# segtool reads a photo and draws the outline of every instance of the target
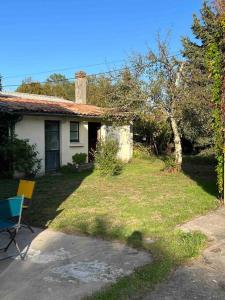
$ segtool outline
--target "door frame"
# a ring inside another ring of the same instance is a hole
[[[93,134],[93,132],[91,132],[91,128],[94,129],[94,133],[95,135],[94,140],[95,138],[94,145],[94,150],[96,150],[96,146],[98,141],[100,140],[100,136],[98,136],[99,129],[100,131],[102,126],[101,122],[88,122],[88,162],[93,162],[94,160],[94,158],[91,152],[92,148],[91,147],[91,142],[93,142],[93,136],[91,140],[91,134]]]
[[[46,165],[47,158],[46,151],[47,153],[46,146],[46,124],[49,123],[54,123],[56,124],[57,122],[58,128],[58,136],[59,146],[59,150],[54,150],[57,151],[58,151],[58,167],[62,166],[61,165],[61,148],[60,131],[60,121],[58,120],[45,120],[44,130],[45,140],[44,138],[45,144],[45,172],[49,172],[56,171],[56,169],[51,169],[47,170],[46,167],[47,163]]]

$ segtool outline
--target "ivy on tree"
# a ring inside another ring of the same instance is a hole
[[[215,153],[217,161],[217,165],[216,169],[217,173],[217,182],[220,195],[222,194],[223,190],[223,122],[223,113],[222,109],[223,103],[222,91],[223,79],[223,66],[224,62],[223,53],[223,47],[224,29],[220,18],[221,14],[218,5],[213,7],[206,2],[204,2],[201,12],[200,20],[195,14],[193,20],[192,31],[195,37],[198,41],[194,42],[187,38],[183,38],[183,45],[184,47],[183,54],[186,58],[188,63],[190,78],[190,82],[192,90],[195,91],[195,85],[197,88],[198,94],[205,98],[208,110],[212,107],[213,127],[213,140],[215,149]],[[220,0],[216,2],[219,4]]]

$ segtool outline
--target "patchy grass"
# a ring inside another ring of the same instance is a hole
[[[38,226],[46,226],[69,233],[76,232],[98,236],[109,239],[118,239],[136,247],[144,248],[152,253],[154,257],[154,262],[139,269],[131,276],[120,279],[117,283],[95,295],[95,299],[126,299],[148,289],[161,280],[176,266],[197,255],[205,243],[205,237],[200,233],[184,233],[176,229],[177,225],[185,222],[198,215],[204,214],[217,206],[214,166],[202,161],[190,160],[186,159],[184,164],[183,173],[171,174],[162,171],[164,165],[162,161],[157,159],[145,160],[135,159],[132,163],[128,164],[122,174],[112,177],[100,177],[97,172],[86,171],[82,173],[46,176],[38,179],[29,218],[32,224]],[[2,198],[15,194],[17,182],[12,180],[0,180],[0,194]],[[152,238],[156,243],[147,243],[145,238]]]

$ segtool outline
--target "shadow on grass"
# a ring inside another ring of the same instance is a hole
[[[100,215],[92,219],[86,221],[74,220],[75,226],[81,233],[104,238],[105,239],[117,239],[123,241],[127,244],[136,248],[143,249],[150,252],[153,257],[153,262],[137,269],[132,275],[121,278],[111,286],[93,296],[96,299],[128,299],[144,292],[148,290],[167,276],[172,269],[189,258],[197,255],[204,244],[205,240],[201,234],[195,233],[194,234],[177,232],[169,232],[158,238],[156,242],[149,244],[145,241],[143,232],[139,231],[138,228],[132,232],[127,232],[126,224],[114,224],[111,220],[110,215]],[[91,171],[82,172],[82,173],[46,176],[37,180],[36,188],[33,199],[33,204],[29,213],[29,220],[32,225],[46,227],[62,212],[61,205],[80,185],[85,178],[91,174]],[[13,187],[16,188],[18,183],[12,181],[10,190],[10,184],[8,181],[8,196],[5,190],[5,197],[13,195]],[[0,184],[0,194],[4,189],[4,183]]]
[[[80,232],[80,233],[93,236],[112,240],[112,239],[116,239],[120,240],[124,242],[128,245],[132,247],[140,249],[140,248],[144,248],[143,240],[143,236],[142,232],[138,231],[134,231],[128,236],[126,236],[125,229],[123,225],[122,224],[118,225],[113,225],[109,217],[106,215],[104,216],[98,216],[96,217],[88,223],[83,222],[82,220],[81,222],[77,221],[76,226]]]
[[[30,208],[25,213],[24,211],[24,216],[30,225],[44,228],[48,227],[51,222],[64,210],[60,208],[61,204],[72,194],[77,190],[85,178],[89,176],[92,172],[92,170],[88,170],[78,173],[52,174],[46,175],[42,177],[36,179],[36,184],[32,201]],[[2,199],[14,196],[16,194],[18,186],[18,180],[12,180],[0,180],[0,194]]]
[[[208,193],[216,197],[218,197],[217,187],[216,182],[217,181],[215,169],[216,167],[216,162],[214,158],[212,157],[200,157],[196,155],[197,156],[185,156],[183,159],[182,169],[184,173],[197,183],[200,186]]]
[[[124,241],[126,244],[135,248],[144,250],[150,253],[153,258],[153,262],[138,268],[131,275],[121,278],[115,283],[86,299],[97,299],[101,300],[112,299],[128,299],[138,297],[152,289],[154,285],[167,277],[172,269],[191,258],[198,255],[205,243],[206,239],[201,233],[186,233],[179,231],[173,231],[168,233],[164,236],[160,237],[153,243],[147,243],[142,232],[138,230],[126,235],[126,229],[123,224],[117,225],[112,225],[110,218],[110,216],[98,216],[87,223],[78,221],[76,225],[80,232],[89,235],[106,239],[118,239]]]
[[[32,205],[28,215],[28,219],[33,225],[38,226],[43,228],[48,227],[55,218],[64,210],[59,208],[65,200],[77,190],[85,178],[89,176],[92,172],[92,170],[89,170],[78,173],[67,173],[59,175],[51,175],[43,177],[37,180],[35,193],[34,193]]]

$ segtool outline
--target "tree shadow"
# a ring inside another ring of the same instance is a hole
[[[124,226],[122,224],[116,225],[112,223],[109,216],[105,215],[103,216],[99,216],[95,217],[92,221],[88,223],[83,221],[77,221],[76,223],[76,227],[82,234],[89,235],[105,239],[116,240],[116,239],[120,240],[124,242],[128,245],[132,247],[140,249],[141,248],[143,248],[144,242],[143,236],[142,232],[137,230],[133,231],[130,235],[126,237],[125,230]]]
[[[78,229],[81,234],[89,235],[106,239],[121,239],[123,236],[123,228],[119,225],[113,226],[111,221],[110,220],[107,216],[98,216],[89,222],[81,221],[77,220],[75,225]]]
[[[143,247],[143,235],[141,231],[137,231],[137,230],[133,232],[127,239],[127,244],[135,248],[139,248],[138,249]]]
[[[186,156],[183,159],[182,170],[184,174],[188,176],[193,180],[200,186],[209,194],[214,195],[212,196],[218,197],[217,184],[217,180],[215,168],[216,168],[216,162],[214,158],[212,157],[187,156]]]
[[[143,231],[135,230],[127,236],[125,235],[126,229],[123,224],[112,226],[112,222],[110,220],[110,216],[105,215],[103,216],[98,216],[90,222],[81,222],[76,224],[79,229],[82,233],[101,238],[106,239],[118,238],[119,240],[124,242],[124,246],[120,248],[121,250],[121,254],[129,252],[132,256],[139,251],[145,250],[149,253],[151,258],[149,262],[134,269],[132,274],[118,279],[116,282],[95,294],[96,299],[120,299],[127,298],[138,299],[145,295],[154,288],[156,284],[167,278],[171,271],[190,259],[199,255],[199,252],[205,244],[205,239],[203,235],[197,232],[189,233],[178,231],[169,232],[165,237],[158,238],[149,244],[144,237]],[[132,252],[132,248],[138,249]],[[127,246],[133,247],[128,250]],[[91,297],[87,297],[87,299],[94,299]]]
[[[77,190],[85,178],[89,176],[92,172],[92,170],[85,170],[87,171],[61,174],[62,173],[50,174],[46,175],[42,177],[36,179],[36,183],[34,193],[30,207],[28,210],[23,212],[23,216],[30,225],[39,227],[44,228],[48,227],[51,223],[63,210],[59,208],[64,201],[72,194]],[[0,180],[0,194],[2,199],[14,196],[17,192],[18,184],[18,180]]]
[[[189,233],[185,233],[174,238],[173,244],[168,239],[164,241],[162,239],[148,246],[146,244],[143,233],[137,229],[127,234],[126,224],[120,223],[114,224],[109,213],[104,215],[99,215],[90,220],[84,221],[75,220],[75,227],[79,229],[80,233],[106,239],[118,239],[135,248],[148,250],[151,253],[154,260],[142,267],[138,267],[132,275],[120,279],[113,286],[106,289],[106,295],[105,299],[110,299],[107,295],[111,293],[112,289],[118,291],[118,296],[125,292],[131,296],[140,291],[140,286],[147,289],[170,273],[171,268],[184,261],[189,258],[190,248],[195,249],[199,243],[198,238],[194,239]],[[80,185],[85,178],[91,174],[91,170],[81,173],[47,176],[38,179],[33,199],[32,209],[29,216],[32,225],[36,224],[43,227],[47,227],[50,222],[54,220],[63,210],[58,208]],[[127,246],[122,244],[119,248],[119,252],[122,257],[123,251],[127,253]],[[26,246],[30,244],[35,236],[28,231],[32,240],[26,241]],[[8,189],[5,193],[5,197],[12,195],[12,190]],[[131,250],[128,255],[135,255],[136,250]],[[176,246],[180,248],[178,252],[174,245],[177,238]],[[14,182],[14,188],[18,187]],[[113,243],[109,247],[115,247]],[[104,252],[103,259],[104,261]]]

